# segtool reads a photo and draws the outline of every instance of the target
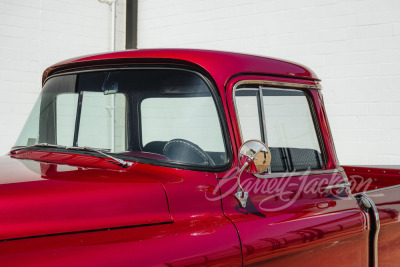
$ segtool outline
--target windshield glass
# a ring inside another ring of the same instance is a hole
[[[51,78],[46,83],[19,137],[15,146],[27,146],[44,143],[74,147],[92,147],[127,157],[131,156],[183,164],[216,166],[227,164],[227,158],[222,128],[214,100],[208,87],[200,76],[189,71],[168,69],[147,69],[145,70],[124,70],[84,72],[76,74],[68,74]]]

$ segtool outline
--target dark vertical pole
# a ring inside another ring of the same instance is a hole
[[[138,0],[126,0],[126,49],[136,49],[137,47],[137,31],[138,9]]]

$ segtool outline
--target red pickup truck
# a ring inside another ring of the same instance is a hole
[[[61,62],[48,68],[43,75],[43,89],[15,145],[8,155],[0,157],[0,240],[0,262],[2,266],[184,266],[197,265],[237,266],[246,265],[296,266],[399,266],[400,222],[400,170],[393,169],[339,166],[324,106],[319,79],[311,70],[298,64],[271,58],[224,52],[178,49],[155,49],[118,52],[77,58]]]

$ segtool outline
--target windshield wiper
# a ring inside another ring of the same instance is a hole
[[[105,153],[100,149],[89,147],[63,147],[68,150],[72,150],[89,151],[96,152],[113,160],[117,163],[117,165],[125,168],[129,167],[133,165],[133,163],[120,159],[114,157],[110,155]]]
[[[69,150],[73,150],[88,151],[96,152],[111,159],[115,161],[117,165],[125,168],[134,165],[130,162],[128,162],[124,160],[116,158],[103,152],[103,151],[104,150],[95,148],[87,147],[67,147],[62,145],[58,145],[45,143],[40,143],[35,145],[27,146],[17,147],[11,150],[9,154],[15,154],[17,151],[29,148],[37,147],[50,148],[60,148]],[[108,149],[104,149],[105,151],[109,151]]]
[[[37,147],[54,148],[66,148],[66,146],[60,145],[51,144],[45,143],[40,143],[36,144],[28,146],[17,147],[11,150],[10,152],[11,154],[15,154],[17,151],[26,149],[27,148]]]

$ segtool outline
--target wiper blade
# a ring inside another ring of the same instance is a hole
[[[66,148],[66,146],[53,144],[43,143],[39,143],[37,144],[28,146],[24,146],[15,148],[10,151],[11,154],[15,154],[17,151],[26,149],[27,148],[37,147],[58,148]]]
[[[70,150],[74,150],[89,151],[96,152],[106,157],[110,158],[116,162],[118,166],[124,167],[125,168],[129,167],[133,165],[133,163],[125,161],[126,160],[119,159],[112,156],[103,152],[102,149],[100,149],[89,147],[66,147],[64,148]]]
[[[17,151],[35,147],[54,148],[60,148],[70,150],[74,150],[89,151],[96,152],[106,157],[110,158],[116,162],[118,166],[125,167],[123,168],[129,167],[133,165],[133,163],[125,161],[126,160],[119,159],[105,153],[102,151],[109,151],[109,149],[100,149],[88,147],[68,147],[61,145],[52,144],[44,143],[34,144],[36,145],[27,146],[17,147],[11,150],[9,154],[15,154]]]

